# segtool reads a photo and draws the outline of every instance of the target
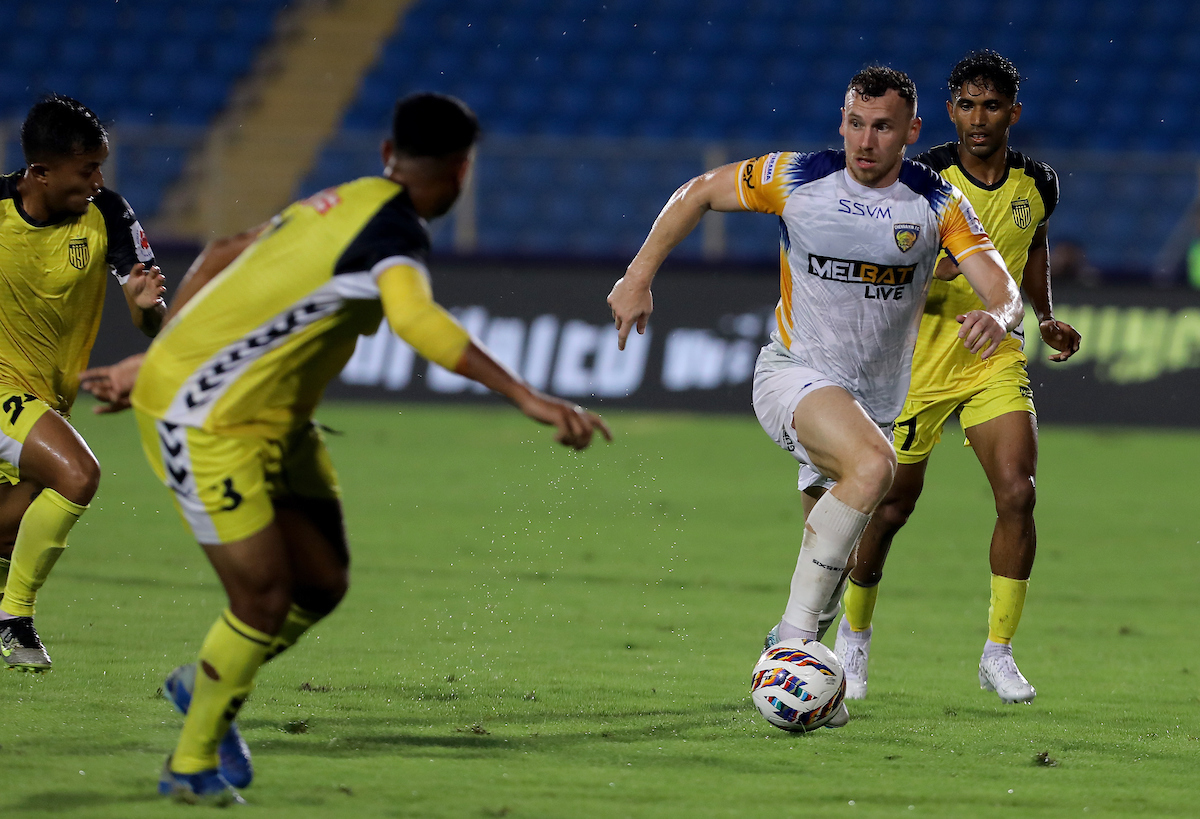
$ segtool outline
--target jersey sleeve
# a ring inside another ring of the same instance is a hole
[[[1058,204],[1060,191],[1058,178],[1056,172],[1046,163],[1034,162],[1030,173],[1036,188],[1043,201],[1045,212],[1043,224],[1048,220]]]
[[[744,210],[781,215],[788,195],[794,187],[787,185],[784,167],[795,160],[796,154],[792,152],[776,152],[742,161],[738,169],[738,190],[739,200]]]
[[[116,192],[103,187],[93,201],[104,219],[107,236],[106,263],[120,285],[125,284],[134,265],[140,263],[150,267],[155,263],[154,253],[143,229],[130,205]]]
[[[939,215],[939,228],[941,245],[956,263],[979,252],[996,249],[970,203],[962,193],[954,186],[947,183],[948,195]]]
[[[411,259],[387,267],[378,274],[378,284],[385,315],[393,331],[425,358],[453,372],[471,339],[469,335],[458,321],[433,300],[427,272],[421,263]]]
[[[391,258],[415,259],[423,268],[428,257],[430,247],[428,234],[422,222],[413,210],[407,194],[402,192],[382,206],[368,221],[347,247],[335,264],[334,275],[382,270],[388,266],[379,264]]]

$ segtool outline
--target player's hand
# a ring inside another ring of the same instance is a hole
[[[627,275],[616,282],[607,299],[618,333],[618,348],[624,350],[628,336],[635,325],[639,334],[644,334],[649,317],[653,310],[653,299],[649,287],[637,284]]]
[[[1060,352],[1049,356],[1049,361],[1060,362],[1065,361],[1080,349],[1081,335],[1070,325],[1054,319],[1049,319],[1039,323],[1039,329],[1043,340],[1048,346]]]
[[[975,310],[956,316],[956,320],[961,326],[958,335],[963,341],[965,347],[985,360],[992,354],[1007,335],[1006,329],[994,315],[984,310]]]
[[[165,303],[163,297],[166,291],[165,278],[158,266],[147,268],[142,262],[134,265],[125,284],[125,288],[132,298],[134,304],[143,310],[150,310],[160,303]]]
[[[582,407],[551,396],[531,391],[526,399],[517,406],[529,417],[542,423],[555,426],[557,430],[554,440],[578,450],[585,449],[590,443],[595,431],[599,430],[605,439],[611,442],[612,438],[611,432],[603,420],[597,415],[586,410]]]
[[[80,376],[80,387],[103,402],[92,410],[97,414],[117,413],[131,407],[129,399],[145,354],[138,354],[126,358],[116,364],[87,369]]]
[[[945,281],[949,281],[958,277],[961,272],[957,264],[948,256],[942,256],[935,268],[934,273],[935,278]]]

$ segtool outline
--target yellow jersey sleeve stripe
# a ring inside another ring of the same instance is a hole
[[[385,315],[392,330],[425,358],[453,372],[471,340],[466,330],[443,308],[433,301],[431,287],[423,266],[419,267],[412,263],[392,264],[379,272],[377,280]]]
[[[960,192],[955,189],[956,196],[946,205],[939,221],[942,245],[951,256],[958,262],[981,251],[996,249],[973,211]]]
[[[746,160],[741,163],[738,174],[738,192],[740,200],[746,210],[777,215],[782,215],[788,197],[798,184],[788,172],[787,168],[794,155],[790,152],[778,152]]]

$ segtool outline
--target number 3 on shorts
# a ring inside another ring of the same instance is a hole
[[[234,489],[232,478],[226,477],[223,482],[223,492],[222,496],[226,502],[221,508],[224,511],[232,511],[238,508],[241,504],[243,500],[243,496]]]

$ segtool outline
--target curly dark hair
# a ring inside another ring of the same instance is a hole
[[[21,145],[27,163],[47,162],[51,160],[94,151],[107,143],[107,133],[94,112],[78,101],[68,96],[51,94],[40,101],[31,108],[21,128]]]
[[[910,112],[915,111],[917,102],[917,92],[915,84],[907,74],[892,68],[878,65],[871,65],[859,71],[850,81],[847,87],[847,92],[854,90],[864,97],[881,97],[889,90],[895,90],[901,98],[907,101]]]
[[[992,90],[1014,101],[1019,91],[1021,77],[1015,66],[1009,59],[990,49],[971,51],[954,66],[947,80],[948,88],[952,99],[958,96],[964,84],[971,83],[983,89]]]

